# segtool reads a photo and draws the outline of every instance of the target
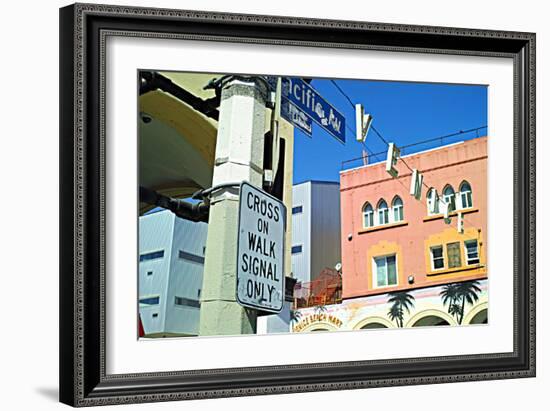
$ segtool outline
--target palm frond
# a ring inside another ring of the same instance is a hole
[[[461,310],[462,312],[461,306],[458,304],[455,303],[450,305],[448,310],[449,314],[456,316],[462,315],[461,314]]]
[[[473,281],[468,281],[458,284],[457,288],[457,292],[459,297],[464,299],[468,304],[472,305],[480,299],[478,294],[482,292],[481,288],[479,286],[479,281],[475,280],[471,280]]]
[[[290,313],[290,319],[292,323],[299,322],[302,316],[302,313],[299,311],[295,310],[291,310]]]
[[[449,304],[450,305],[454,303],[457,300],[458,296],[458,288],[457,284],[449,284],[445,285],[440,293],[440,296],[442,299],[443,304],[445,305]]]
[[[397,305],[392,305],[388,312],[388,316],[392,321],[396,321],[399,323],[403,318],[403,310]]]
[[[314,307],[314,312],[317,314],[321,314],[327,311],[327,310],[326,306],[322,305],[321,305]]]

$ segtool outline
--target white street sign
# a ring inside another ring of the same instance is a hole
[[[386,163],[386,171],[395,179],[398,175],[398,170],[394,167],[397,163],[398,159],[400,155],[400,151],[394,143],[390,142],[388,146],[387,156]]]
[[[282,202],[261,190],[243,181],[240,188],[237,266],[237,301],[244,306],[270,312],[280,312],[283,306],[285,290],[284,285],[284,263],[286,216],[286,208]]]
[[[415,199],[419,200],[421,199],[423,180],[423,174],[419,173],[417,169],[413,169],[411,179],[410,189],[410,193]]]

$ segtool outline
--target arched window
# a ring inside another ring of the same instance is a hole
[[[374,214],[372,206],[368,202],[364,205],[363,210],[363,223],[365,228],[372,227],[374,226]]]
[[[377,210],[378,219],[378,223],[379,225],[388,224],[389,222],[389,212],[387,204],[382,198],[378,203]]]
[[[449,204],[449,212],[455,211],[456,210],[455,197],[455,193],[453,187],[450,185],[448,185],[444,188],[443,193],[443,201],[448,204]]]
[[[472,190],[470,184],[466,181],[464,181],[460,186],[460,190],[461,208],[470,208],[473,206],[472,195]]]
[[[393,221],[396,222],[403,221],[404,219],[403,203],[400,197],[399,196],[395,196],[392,202],[393,217]]]
[[[427,193],[427,199],[428,215],[434,215],[439,214],[439,197],[436,190],[434,188],[430,188]]]

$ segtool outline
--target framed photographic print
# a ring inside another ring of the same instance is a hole
[[[527,33],[80,4],[60,9],[61,149],[60,400],[66,404],[81,406],[527,377],[535,376],[535,34]]]

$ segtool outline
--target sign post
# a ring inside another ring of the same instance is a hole
[[[277,313],[281,311],[283,307],[285,289],[284,284],[284,262],[286,219],[286,208],[282,202],[261,190],[243,181],[240,188],[237,265],[237,286],[236,293],[237,301],[243,306],[259,310]]]
[[[221,186],[210,194],[210,208],[200,312],[199,335],[235,335],[256,333],[256,311],[247,309],[236,301],[235,292],[237,281],[235,258],[237,250],[237,225],[239,209],[239,194],[236,187],[223,185],[236,181],[247,181],[256,186],[262,186],[264,165],[263,160],[266,108],[268,89],[263,79],[257,77],[225,76],[222,82],[222,87],[214,170],[212,186]]]

